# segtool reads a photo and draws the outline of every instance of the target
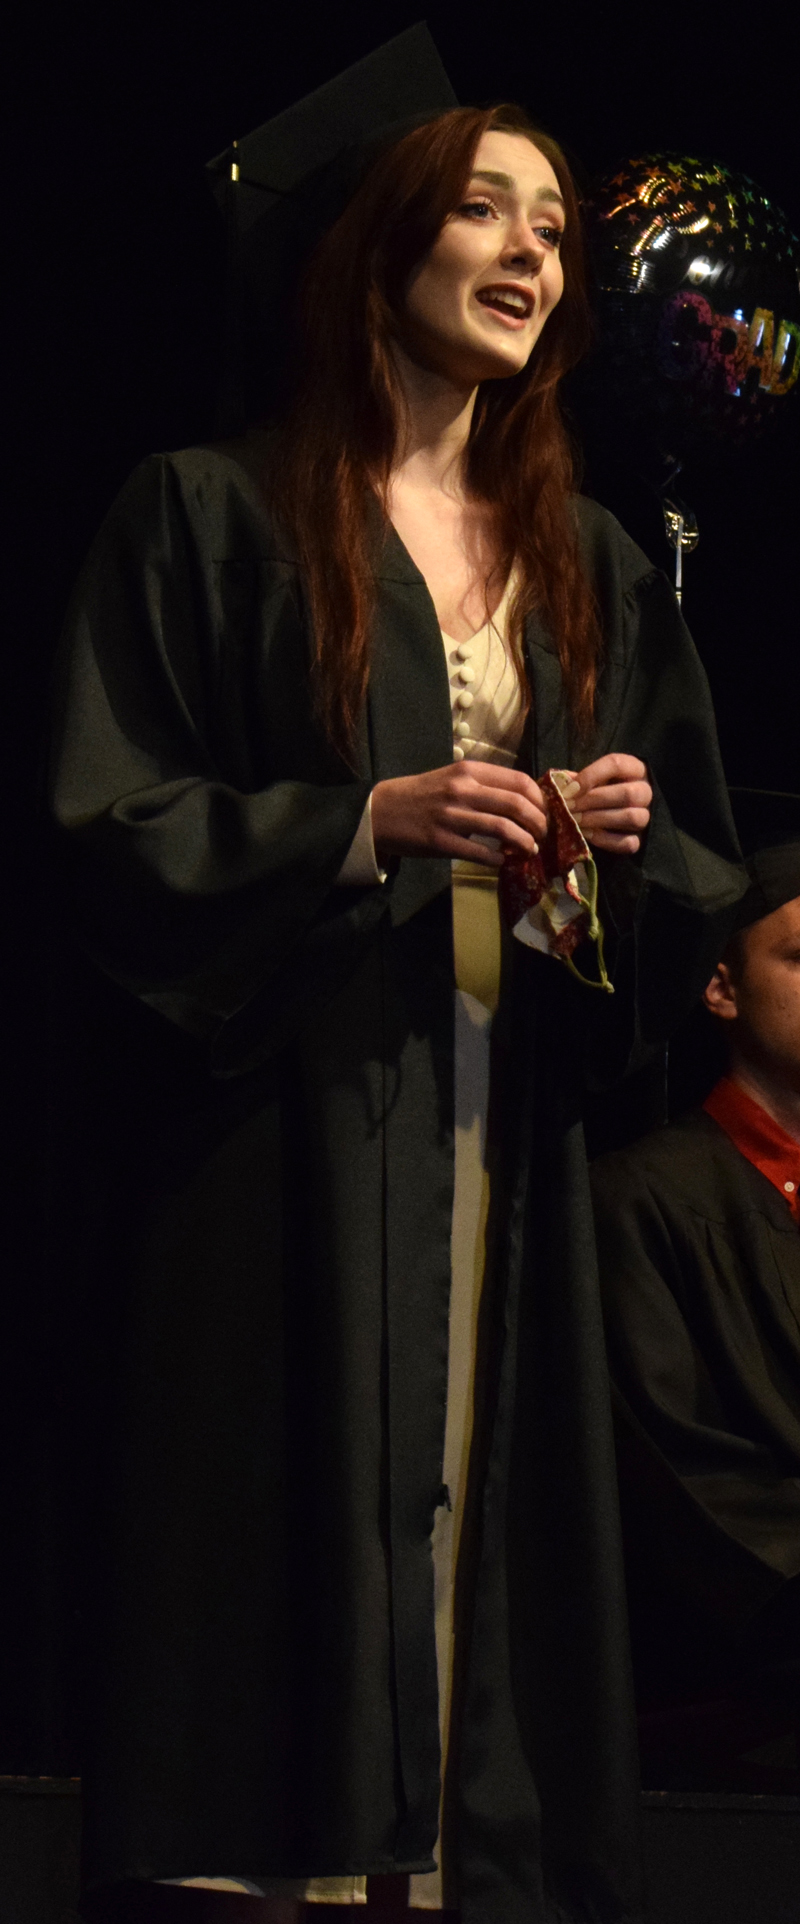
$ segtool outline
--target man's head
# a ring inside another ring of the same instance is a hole
[[[711,1013],[727,1024],[733,1065],[745,1064],[758,1075],[800,1093],[800,893],[771,912],[762,915],[734,935],[705,992],[704,1001]]]
[[[732,787],[730,797],[750,885],[740,905],[737,928],[702,998],[708,1010],[726,1026],[733,1075],[784,1090],[794,1100],[800,1096],[800,794]]]

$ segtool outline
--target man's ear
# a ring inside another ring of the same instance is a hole
[[[737,994],[730,968],[724,961],[720,961],[703,995],[703,1000],[708,1010],[715,1016],[727,1021],[734,1020],[738,1017]]]

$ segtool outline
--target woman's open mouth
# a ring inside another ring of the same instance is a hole
[[[477,291],[476,298],[479,302],[507,324],[517,328],[523,327],[529,319],[534,309],[534,296],[531,290],[515,285],[501,283],[489,285]]]

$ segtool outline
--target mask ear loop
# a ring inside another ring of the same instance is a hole
[[[611,994],[615,992],[607,973],[604,956],[604,933],[597,912],[599,878],[596,863],[589,857],[583,859],[588,878],[589,892],[586,897],[578,891],[581,905],[589,914],[589,926],[585,936],[595,943],[600,979],[595,980],[583,974],[576,966],[571,956],[565,955],[560,958],[573,976],[585,986]]]

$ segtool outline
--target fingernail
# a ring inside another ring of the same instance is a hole
[[[578,780],[573,780],[564,786],[561,792],[564,798],[568,800],[573,796],[580,792],[580,784]]]

